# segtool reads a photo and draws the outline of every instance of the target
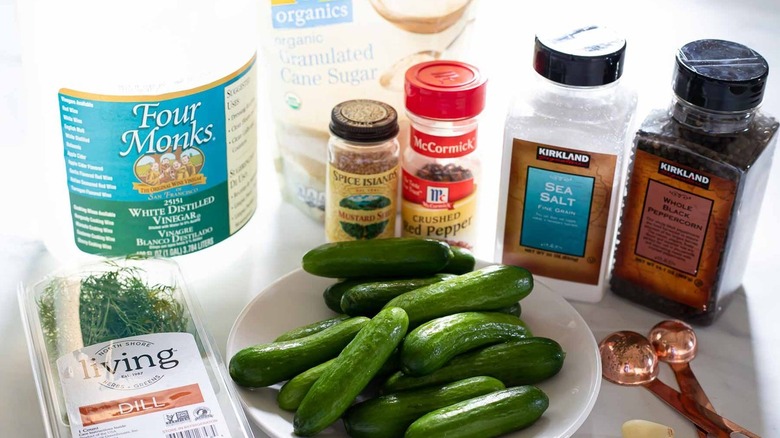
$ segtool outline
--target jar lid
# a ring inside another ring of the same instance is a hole
[[[705,39],[691,42],[679,49],[676,58],[676,66],[673,79],[673,91],[679,98],[695,106],[715,111],[743,111],[757,107],[762,101],[769,69],[767,61],[759,54],[746,46],[733,42],[721,40]]]
[[[331,122],[329,126],[331,133],[348,141],[365,142],[376,142],[388,140],[396,136],[399,131],[397,113],[393,107],[385,103],[377,101],[364,99],[351,100],[340,103],[333,108],[331,116]]]
[[[571,86],[602,86],[616,81],[622,76],[626,45],[625,39],[606,27],[592,25],[537,35],[535,39],[534,58],[534,70],[544,77],[554,82]]]
[[[486,79],[475,66],[456,61],[437,60],[416,64],[408,69],[405,76],[405,101],[406,109],[412,113],[427,118],[453,120],[464,119],[474,117],[481,113],[485,106],[486,88]]]

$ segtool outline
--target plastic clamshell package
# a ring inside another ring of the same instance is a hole
[[[73,437],[58,359],[85,357],[84,353],[101,346],[103,350],[109,350],[120,344],[112,340],[79,349],[80,339],[74,343],[72,339],[61,342],[48,341],[40,310],[44,295],[53,281],[69,281],[81,285],[83,280],[91,276],[105,274],[118,269],[131,268],[134,277],[142,280],[145,285],[160,285],[170,292],[170,297],[180,311],[186,326],[180,333],[151,332],[145,335],[133,336],[124,339],[143,337],[171,340],[175,347],[170,353],[188,350],[191,357],[199,357],[201,364],[186,364],[187,369],[195,369],[201,378],[195,392],[202,402],[188,406],[189,410],[197,406],[208,406],[206,428],[220,427],[219,434],[209,436],[254,437],[228,376],[223,360],[212,338],[202,323],[202,311],[196,297],[189,293],[177,263],[171,259],[129,257],[125,258],[111,258],[60,269],[33,284],[20,284],[18,291],[19,302],[45,430],[47,438],[69,438]],[[181,395],[163,387],[163,391],[156,391],[152,383],[145,395],[162,394],[172,400]],[[75,405],[81,414],[80,424],[90,424],[84,422],[84,409],[99,406],[104,410],[105,402],[88,406]],[[114,417],[89,420],[105,425],[121,422],[114,411]],[[167,382],[192,378],[193,373],[186,372],[174,377],[165,375]],[[58,319],[55,325],[60,337],[73,328],[63,328],[61,324],[69,324]],[[72,395],[69,391],[69,397],[77,403],[89,398],[83,394]],[[114,374],[118,364],[125,364],[129,370],[133,363],[114,358]],[[84,373],[98,373],[98,366],[83,365]],[[133,401],[129,398],[114,396],[111,402]],[[129,416],[137,419],[143,417],[135,400],[137,412]],[[162,357],[158,351],[158,370],[165,369],[162,365]],[[187,345],[175,345],[176,339],[186,339]],[[141,431],[127,436],[148,436],[147,432]],[[71,391],[81,385],[76,382],[70,384]],[[154,360],[151,355],[140,355],[150,361]],[[161,430],[161,436],[180,436],[177,434],[169,435]],[[80,298],[81,290],[80,286],[77,292]],[[66,351],[57,351],[64,346]],[[105,388],[97,388],[106,392]]]

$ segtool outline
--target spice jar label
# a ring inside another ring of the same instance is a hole
[[[452,210],[454,207],[454,202],[458,201],[468,196],[474,192],[475,188],[474,178],[472,177],[462,180],[449,182],[435,180],[433,181],[418,177],[404,169],[403,172],[403,182],[402,193],[404,199],[431,209],[447,209]]]
[[[507,264],[524,266],[536,275],[588,284],[598,284],[603,256],[617,156],[613,155],[588,152],[541,144],[515,139],[512,145],[502,261]]]
[[[626,200],[626,207],[621,224],[621,243],[616,254],[614,274],[632,281],[669,299],[695,308],[704,309],[714,288],[721,257],[720,249],[723,245],[736,191],[736,182],[690,168],[641,150],[637,150]]]
[[[335,220],[326,221],[326,235],[329,241],[356,240],[393,237],[395,233],[395,223],[398,186],[397,182],[399,165],[395,165],[390,170],[375,174],[358,174],[350,173],[339,170],[334,167],[329,167],[328,193],[332,194],[328,199],[327,207],[333,214]]]
[[[188,333],[155,333],[96,344],[64,355],[56,361],[65,400],[71,431],[74,437],[92,438],[129,437],[188,437],[192,436],[215,437],[228,433],[227,425],[212,387],[193,335]]]
[[[451,163],[446,165],[435,163],[427,163],[414,174],[403,168],[402,189],[403,198],[402,205],[402,236],[407,237],[430,238],[447,241],[449,244],[471,249],[476,239],[476,226],[474,218],[476,213],[476,185],[471,170]]]
[[[254,213],[256,205],[256,76],[254,58],[240,69],[216,82],[193,89],[161,95],[139,96],[112,96],[62,89],[58,95],[73,228],[73,239],[80,250],[87,253],[106,255],[142,254],[165,257],[187,254],[213,245],[227,238],[244,226]]]
[[[451,208],[440,208],[432,209],[418,203],[404,199],[402,203],[402,236],[407,237],[431,238],[445,241],[451,245],[472,249],[473,244],[476,240],[476,226],[474,218],[476,213],[476,189],[467,196],[450,204]]]

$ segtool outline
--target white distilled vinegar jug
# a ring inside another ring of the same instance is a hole
[[[130,2],[25,0],[19,4],[25,74],[28,145],[41,153],[35,153],[36,176],[44,179],[40,205],[41,232],[48,249],[59,258],[135,254],[171,257],[192,253],[218,244],[240,230],[254,214],[256,203],[256,6],[251,0],[135,1]]]

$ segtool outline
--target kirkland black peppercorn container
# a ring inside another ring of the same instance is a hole
[[[768,64],[762,56],[746,46],[723,40],[699,40],[687,44],[678,51],[673,81],[674,97],[670,109],[650,113],[635,136],[633,161],[630,169],[610,288],[614,293],[666,314],[700,325],[709,325],[722,310],[728,298],[740,287],[776,144],[778,125],[776,120],[758,110],[762,100],[768,74]]]

